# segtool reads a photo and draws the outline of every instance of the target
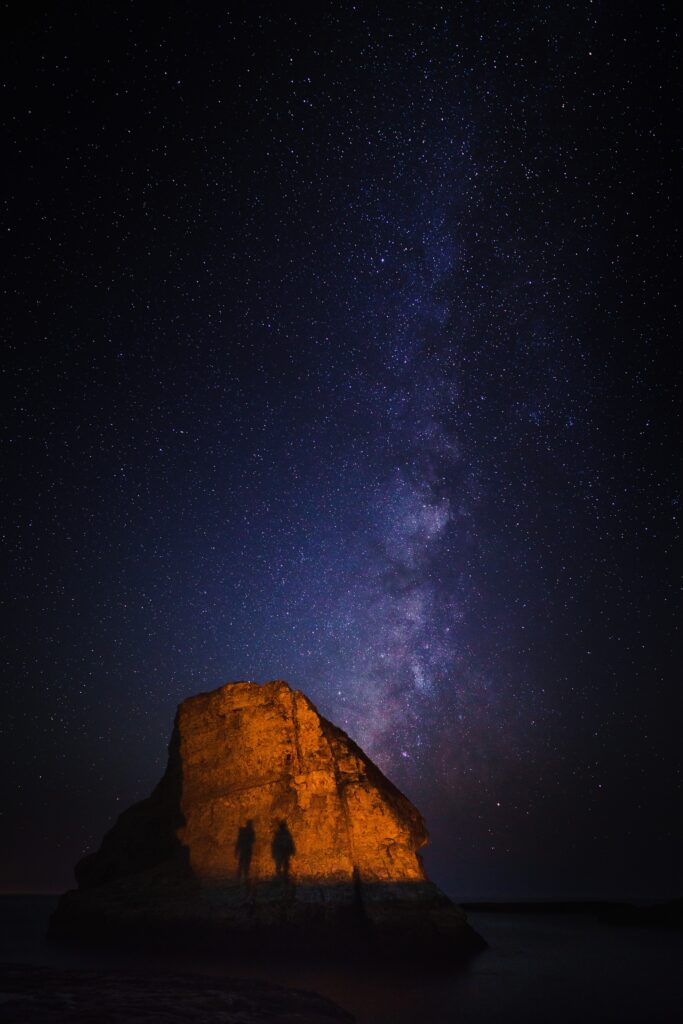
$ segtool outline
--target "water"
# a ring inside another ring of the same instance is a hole
[[[259,978],[321,993],[356,1015],[358,1024],[523,1024],[593,1024],[679,1024],[683,1019],[683,933],[659,928],[622,928],[600,923],[590,914],[470,913],[470,922],[491,946],[462,969],[449,975],[427,976],[404,969],[397,971],[334,965],[235,963],[183,954],[163,958],[100,951],[84,952],[49,946],[44,939],[45,924],[57,897],[35,896],[0,896],[0,961],[67,967],[97,967],[180,970],[202,974]]]

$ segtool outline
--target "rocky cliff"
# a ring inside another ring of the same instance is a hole
[[[52,935],[80,936],[98,934],[211,931],[229,940],[281,941],[295,929],[298,938],[315,935],[316,943],[348,933],[368,939],[381,935],[383,942],[410,937],[455,947],[472,944],[473,934],[466,926],[464,914],[427,880],[417,851],[428,841],[422,816],[346,734],[319,715],[310,700],[281,681],[261,685],[241,681],[186,700],[178,708],[166,772],[151,796],[123,813],[98,850],[76,865],[77,890],[64,895],[52,920]]]

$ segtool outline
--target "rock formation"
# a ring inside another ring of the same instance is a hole
[[[307,698],[279,680],[262,685],[240,681],[188,699],[179,706],[171,741],[167,771],[149,798],[124,811],[99,848],[76,865],[77,890],[63,896],[50,924],[53,936],[210,932],[241,948],[314,937],[316,944],[346,936],[390,944],[407,940],[448,948],[472,946],[476,939],[460,910],[426,879],[418,851],[428,840],[422,816],[346,734],[322,717]]]
[[[160,973],[158,969],[79,970],[61,966],[56,968],[14,963],[0,965],[0,1020],[5,1024],[92,1024],[96,1022],[151,1024],[205,1024],[209,1021],[219,1024],[280,1024],[354,1024],[353,1016],[322,996],[253,979],[246,980],[180,973]]]

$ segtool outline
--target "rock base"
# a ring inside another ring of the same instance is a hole
[[[158,903],[153,899],[153,879],[149,879],[150,900],[140,900],[142,885],[138,877],[127,888],[124,880],[105,888],[73,891],[64,895],[50,921],[49,935],[52,939],[106,943],[118,943],[219,950],[228,955],[297,957],[303,952],[341,958],[366,957],[449,962],[485,948],[485,942],[468,926],[466,915],[430,882],[385,884],[300,886],[280,881],[203,886],[190,880],[171,888],[163,882]]]

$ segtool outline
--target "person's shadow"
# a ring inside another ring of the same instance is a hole
[[[289,870],[290,860],[295,852],[295,845],[291,834],[287,826],[286,821],[282,820],[274,832],[271,847],[272,854],[275,865],[276,873],[276,877],[280,877],[285,881],[289,881]]]
[[[237,839],[235,845],[235,853],[238,860],[237,877],[248,883],[250,867],[255,839],[255,831],[253,825],[253,820],[249,819],[245,825],[239,828]]]

